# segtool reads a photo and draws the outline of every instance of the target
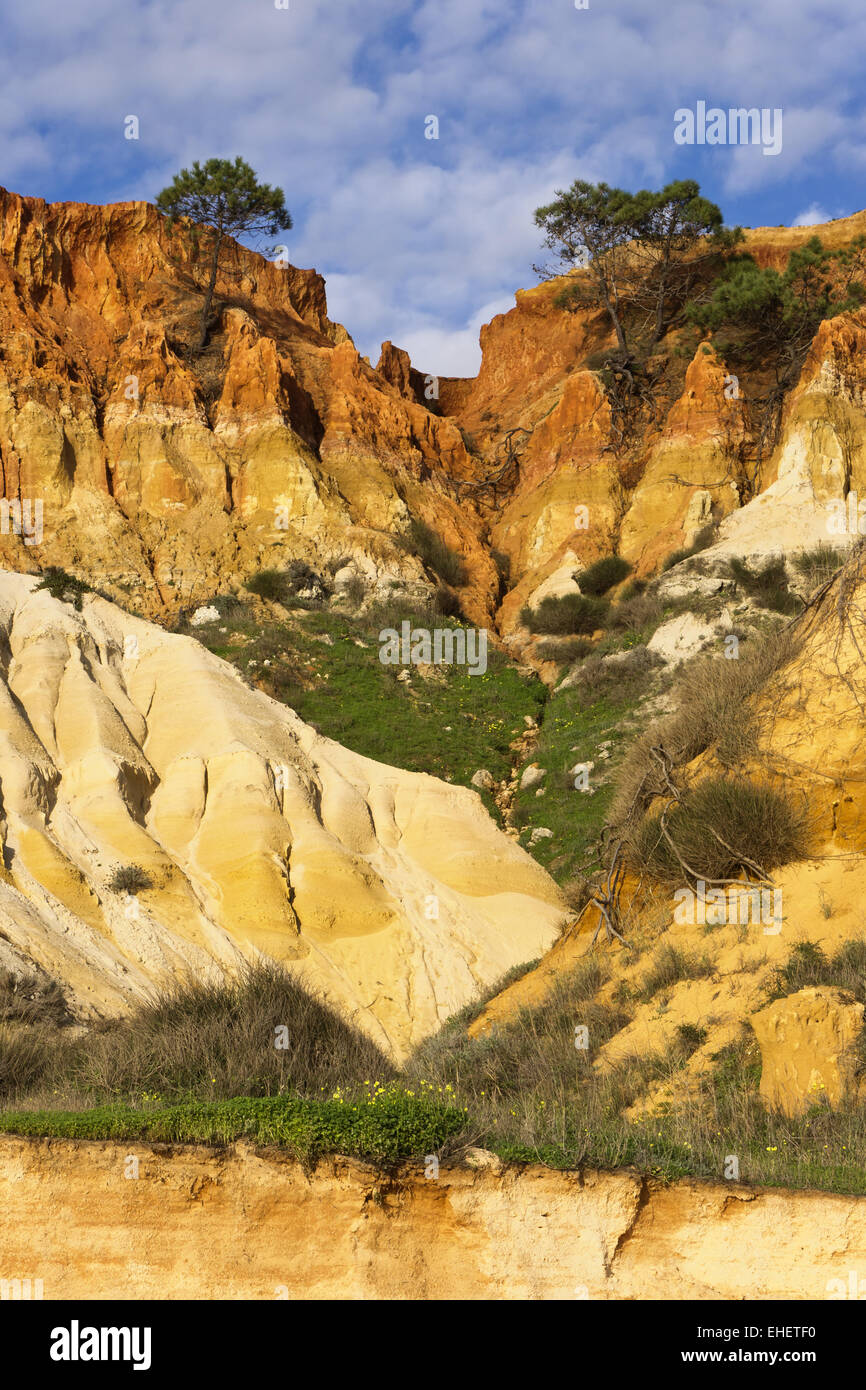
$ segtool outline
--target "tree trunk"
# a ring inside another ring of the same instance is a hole
[[[664,313],[664,302],[666,290],[666,282],[663,276],[658,291],[657,298],[655,327],[653,343],[657,343],[663,338],[665,326]]]
[[[606,308],[615,331],[619,348],[624,355],[628,356],[629,352],[625,335],[618,313],[618,308],[609,294],[605,289],[604,299]]]
[[[217,276],[219,254],[222,237],[222,231],[218,230],[214,249],[210,275],[200,320],[200,333],[196,351],[201,352],[206,345],[208,329],[208,324]]]

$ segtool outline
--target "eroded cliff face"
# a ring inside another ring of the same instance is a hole
[[[420,1165],[403,1165],[391,1176],[343,1157],[320,1162],[311,1175],[279,1152],[238,1145],[222,1151],[199,1147],[36,1140],[4,1136],[0,1140],[0,1279],[42,1279],[44,1299],[650,1299],[824,1299],[842,1296],[866,1264],[866,1200],[859,1198],[689,1180],[663,1185],[631,1172],[561,1172],[530,1166],[484,1167],[441,1167],[437,1180],[425,1179]]]
[[[328,321],[321,276],[273,263],[232,243],[226,248],[217,285],[217,321],[205,354],[190,351],[202,295],[188,242],[148,204],[50,205],[2,191],[0,195],[0,484],[5,498],[31,504],[29,534],[0,536],[6,564],[19,569],[52,563],[84,572],[115,595],[132,594],[143,611],[158,613],[207,596],[255,570],[301,556],[323,564],[329,557],[355,555],[387,586],[391,580],[423,583],[423,568],[395,544],[413,516],[425,518],[466,556],[465,607],[485,617],[497,589],[496,569],[478,542],[472,508],[440,480],[444,468],[456,477],[473,472],[458,428],[417,403],[387,356],[381,373],[360,358],[344,329]],[[32,522],[37,500],[42,508],[38,529]]]
[[[710,520],[723,523],[722,540],[739,553],[805,545],[826,534],[825,497],[864,485],[863,314],[822,324],[799,384],[784,402],[778,444],[764,453],[752,493],[738,485],[736,463],[754,446],[755,400],[766,382],[743,378],[733,394],[728,367],[709,343],[673,368],[676,333],[664,346],[668,366],[634,441],[624,440],[624,421],[596,368],[612,343],[606,316],[595,307],[568,313],[555,305],[563,280],[517,292],[515,308],[482,328],[482,366],[475,380],[435,379],[417,371],[403,350],[386,341],[376,369],[358,355],[345,329],[328,320],[322,277],[229,244],[221,265],[213,330],[203,355],[192,350],[203,292],[188,243],[148,204],[50,204],[0,191],[0,493],[30,511],[19,528],[2,517],[0,556],[7,567],[30,570],[53,564],[73,570],[149,615],[162,616],[238,585],[253,572],[299,558],[319,567],[348,556],[373,591],[423,593],[436,579],[400,542],[417,516],[466,560],[461,602],[469,619],[515,631],[521,606],[543,593],[576,591],[575,572],[615,546],[643,574]],[[748,233],[747,248],[759,263],[783,268],[790,250],[818,230],[827,245],[842,245],[864,230],[866,213],[816,229],[764,228]],[[502,594],[493,550],[510,558],[509,592]]]
[[[81,613],[38,591],[29,576],[0,573],[0,966],[25,975],[34,967],[61,982],[79,1014],[116,1014],[158,982],[191,972],[200,978],[263,953],[286,964],[338,1005],[387,1050],[400,1057],[509,969],[548,948],[563,917],[565,902],[548,873],[494,826],[475,791],[372,762],[319,735],[282,704],[247,686],[233,669],[191,638],[175,636],[98,598],[86,596]],[[131,895],[111,888],[114,869],[130,865],[143,869],[151,884]],[[429,894],[437,904],[436,921],[428,920]]]

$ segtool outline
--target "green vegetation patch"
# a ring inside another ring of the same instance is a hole
[[[195,1100],[150,1111],[117,1104],[83,1111],[0,1111],[0,1132],[59,1138],[184,1143],[227,1144],[243,1138],[265,1145],[280,1145],[305,1162],[331,1152],[382,1161],[419,1157],[438,1150],[466,1127],[465,1112],[434,1098],[426,1086],[416,1090],[394,1086],[374,1086],[373,1082],[359,1093],[334,1092],[330,1098],[318,1100],[299,1097],[242,1098],[208,1103]]]
[[[254,624],[247,616],[225,619],[226,634],[215,627],[199,630],[198,637],[214,653],[232,661],[246,678],[289,706],[318,731],[360,754],[407,770],[423,772],[468,786],[475,771],[484,766],[497,781],[508,775],[513,755],[508,745],[525,730],[524,715],[538,716],[547,698],[546,688],[536,677],[521,673],[488,642],[486,672],[472,675],[466,665],[437,665],[422,675],[417,666],[383,665],[379,659],[379,631],[407,620],[416,626],[458,629],[460,625],[442,615],[417,613],[397,602],[362,619],[323,610],[300,613],[290,622]],[[410,680],[397,679],[403,671]]]

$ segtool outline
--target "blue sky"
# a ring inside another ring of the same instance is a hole
[[[178,169],[196,158],[244,156],[265,180],[283,187],[295,226],[284,239],[294,265],[314,266],[327,277],[330,311],[374,362],[384,337],[409,349],[417,366],[442,375],[477,371],[479,325],[512,305],[514,290],[537,282],[531,265],[542,257],[532,209],[578,177],[638,188],[694,176],[732,224],[761,225],[823,220],[863,208],[866,164],[866,9],[860,0],[726,0],[591,0],[584,10],[565,0],[290,0],[287,10],[259,0],[0,0],[0,184],[52,200],[152,199]],[[784,141],[778,156],[765,156],[760,146],[685,146],[674,143],[674,111],[700,102],[719,107],[782,108]],[[139,116],[139,140],[123,138],[127,115]],[[425,139],[425,117],[438,117],[439,139]]]

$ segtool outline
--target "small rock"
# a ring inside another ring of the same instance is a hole
[[[520,780],[520,786],[521,790],[525,790],[533,788],[539,785],[544,779],[546,775],[546,771],[533,762],[523,770]]]
[[[545,827],[536,827],[531,833],[529,842],[531,847],[537,844],[540,840],[553,838],[553,831]]]
[[[212,606],[203,606],[196,609],[190,620],[191,626],[198,627],[213,622],[218,621],[221,615],[216,607]]]
[[[503,1165],[499,1156],[490,1151],[473,1146],[466,1149],[465,1154],[465,1161],[468,1167],[478,1170],[484,1169],[499,1172]]]
[[[481,768],[474,773],[471,779],[471,785],[481,789],[492,790],[496,784],[492,775],[487,769]]]
[[[532,715],[523,715],[523,721],[527,728],[537,728],[537,721]]]

